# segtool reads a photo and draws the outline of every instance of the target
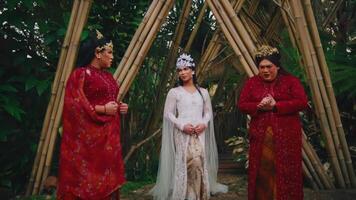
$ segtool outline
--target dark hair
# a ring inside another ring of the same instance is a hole
[[[205,100],[200,89],[199,90],[199,86],[197,80],[196,73],[194,73],[192,79],[193,77],[193,83],[195,87],[201,96],[203,101],[203,104],[205,104]],[[178,84],[179,86],[183,86],[184,84],[184,83],[179,76]],[[192,67],[188,67],[191,69],[192,69],[193,72],[195,72],[195,69]]]
[[[266,59],[267,60],[268,60],[278,67],[280,68],[278,73],[283,74],[288,74],[288,73],[282,66],[280,62],[281,56],[279,53],[273,53],[272,55],[260,56],[256,56],[255,59],[256,66],[258,67],[262,60]]]
[[[91,33],[85,41],[83,41],[81,45],[79,50],[77,62],[76,66],[79,67],[85,66],[89,64],[92,60],[94,58],[96,49],[97,47],[101,47],[110,42],[110,40],[104,37],[97,39],[96,33],[94,32],[95,33]]]

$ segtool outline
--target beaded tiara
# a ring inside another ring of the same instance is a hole
[[[176,68],[179,69],[186,67],[193,67],[194,69],[195,65],[193,58],[188,54],[183,53],[183,54],[180,55],[177,60],[176,64]]]

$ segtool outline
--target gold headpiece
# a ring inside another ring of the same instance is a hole
[[[110,42],[109,42],[102,46],[96,48],[97,51],[101,51],[105,49],[106,48],[113,49],[113,44],[111,40]],[[104,38],[103,34],[99,31],[97,30],[96,29],[97,39],[100,39]]]
[[[262,57],[269,56],[275,54],[279,54],[279,52],[277,48],[272,47],[268,45],[263,45],[259,47],[256,52],[255,56],[258,57]]]

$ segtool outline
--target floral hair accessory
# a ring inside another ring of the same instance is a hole
[[[107,49],[111,49],[111,50],[113,49],[113,45],[112,41],[111,41],[107,43],[102,46],[99,46],[95,49],[100,52],[101,51],[107,48]],[[99,40],[104,38],[103,34],[99,31],[97,30],[96,31],[97,36],[95,37]]]
[[[188,54],[183,53],[183,54],[180,55],[177,60],[176,64],[176,68],[179,69],[186,67],[193,67],[194,69],[195,65],[193,58]]]
[[[279,54],[279,52],[277,48],[272,47],[268,45],[264,45],[260,46],[257,50],[255,55],[258,59],[258,57],[263,57],[270,56],[274,54]]]

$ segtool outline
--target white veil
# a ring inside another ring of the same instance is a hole
[[[159,165],[157,177],[156,184],[150,192],[153,196],[155,200],[165,200],[170,199],[173,189],[174,185],[175,169],[175,149],[174,136],[175,132],[179,131],[171,121],[164,115],[163,119],[162,136],[162,144],[161,148]],[[218,154],[214,131],[213,115],[211,101],[208,92],[203,92],[204,97],[206,106],[211,118],[205,131],[205,157],[207,166],[208,174],[209,185],[210,191],[207,192],[213,194],[220,192],[226,193],[228,190],[228,186],[218,183],[217,184],[218,161]],[[167,105],[169,103],[166,99],[165,108],[165,112],[166,114]],[[175,112],[177,111],[175,106]],[[174,105],[176,106],[176,102]]]

